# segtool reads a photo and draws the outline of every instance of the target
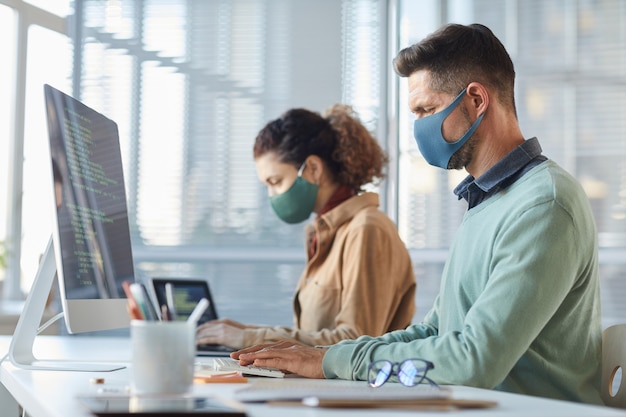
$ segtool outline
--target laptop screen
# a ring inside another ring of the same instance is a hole
[[[153,278],[152,283],[158,306],[166,305],[166,292],[165,288],[167,283],[171,283],[173,287],[174,297],[174,302],[178,320],[186,320],[197,304],[202,298],[206,298],[209,302],[209,306],[198,322],[199,325],[208,321],[213,320],[218,318],[216,310],[211,295],[208,284],[205,280],[197,279],[177,279]]]

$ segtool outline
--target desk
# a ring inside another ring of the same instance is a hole
[[[82,409],[75,399],[75,395],[93,393],[95,389],[89,380],[94,377],[105,377],[105,386],[115,389],[127,385],[129,377],[128,369],[104,373],[49,371],[30,371],[16,368],[7,360],[0,365],[0,382],[13,399],[24,407],[30,417],[91,417],[90,413]],[[496,417],[503,416],[545,416],[556,417],[595,416],[626,416],[626,410],[586,405],[466,387],[452,387],[455,397],[498,401],[498,407],[485,410],[463,410],[452,412],[418,412],[419,416],[467,416],[484,415]],[[126,362],[130,359],[130,344],[127,338],[66,337],[58,336],[38,336],[35,342],[34,353],[39,359],[55,359],[60,358],[78,360]],[[416,411],[362,410],[342,410],[268,406],[261,403],[247,406],[247,412],[250,417],[284,416],[333,417],[368,416],[414,416]],[[203,384],[194,386],[194,394],[209,396],[213,394],[230,395],[243,384]],[[0,336],[0,354],[6,353],[10,342],[10,336]],[[0,404],[3,417],[12,404]],[[289,377],[283,383],[289,384]]]

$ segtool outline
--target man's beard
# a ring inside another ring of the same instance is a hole
[[[477,145],[478,141],[476,135],[472,135],[462,147],[451,156],[446,169],[453,170],[460,170],[466,167],[470,163],[473,158],[475,149]],[[469,115],[465,107],[461,107],[461,110],[465,117],[468,124],[468,130],[472,123],[470,119],[469,120]]]

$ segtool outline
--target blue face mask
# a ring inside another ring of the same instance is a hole
[[[270,203],[277,216],[282,220],[289,224],[299,223],[309,218],[313,210],[317,197],[319,186],[311,183],[305,180],[301,176],[305,166],[304,162],[298,172],[298,176],[289,189],[281,194],[270,196]]]
[[[444,138],[442,132],[443,123],[447,117],[460,103],[467,89],[463,90],[448,107],[439,112],[429,116],[414,120],[414,136],[421,153],[427,162],[431,165],[447,169],[449,161],[452,155],[461,148],[472,135],[483,119],[484,113],[480,115],[465,134],[461,138],[454,142],[447,142]]]

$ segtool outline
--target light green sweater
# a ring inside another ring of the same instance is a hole
[[[598,276],[596,229],[588,201],[577,181],[552,161],[547,161],[534,168],[512,185],[467,212],[453,244],[443,274],[440,292],[432,309],[421,323],[377,338],[365,337],[331,346],[324,357],[323,368],[326,378],[367,379],[367,366],[372,360],[383,359],[398,361],[408,358],[423,358],[433,362],[435,367],[428,375],[438,383],[466,385],[589,403],[600,403],[601,345],[600,299]]]

